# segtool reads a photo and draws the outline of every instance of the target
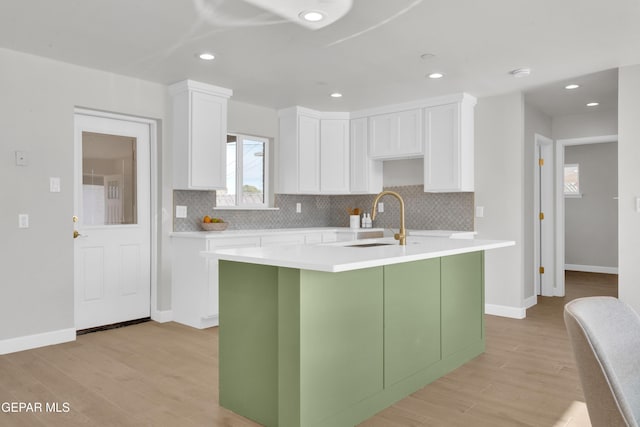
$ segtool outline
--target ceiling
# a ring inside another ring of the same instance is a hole
[[[354,0],[351,10],[341,19],[323,29],[311,30],[239,0],[17,0],[0,2],[0,47],[166,84],[189,78],[233,89],[235,100],[277,108],[299,105],[329,111],[349,111],[464,91],[480,98],[520,90],[526,92],[527,99],[546,112],[545,108],[568,115],[572,110],[560,102],[568,98],[562,84],[573,80],[585,82],[572,98],[583,102],[594,84],[603,109],[611,106],[611,92],[617,84],[616,67],[640,63],[640,2],[636,0],[493,0],[489,2],[474,0]],[[515,79],[508,71],[523,67],[532,68],[531,76]],[[214,52],[216,59],[206,63],[195,56],[202,51]],[[446,75],[437,81],[424,77],[435,70]],[[345,95],[337,100],[328,96],[335,90]],[[423,59],[425,53],[434,55]]]

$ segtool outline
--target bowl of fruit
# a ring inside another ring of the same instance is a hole
[[[211,217],[207,215],[202,219],[201,226],[203,230],[208,231],[223,231],[228,227],[228,223],[219,218]]]

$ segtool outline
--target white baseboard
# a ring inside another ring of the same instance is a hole
[[[76,340],[76,328],[70,328],[38,334],[18,337],[2,340],[0,342],[0,355],[12,353],[50,345],[53,345]]]
[[[494,315],[504,317],[519,319],[524,319],[526,316],[526,308],[521,308],[508,306],[489,304],[485,304],[485,314]]]
[[[166,310],[162,311],[154,311],[152,314],[151,319],[159,323],[163,323],[168,322],[173,320],[173,314],[172,310]]]
[[[527,309],[537,304],[537,295],[534,295],[530,297],[525,299],[524,302],[524,308]]]
[[[597,273],[614,274],[618,274],[618,267],[593,266],[587,265],[565,264],[565,270]]]

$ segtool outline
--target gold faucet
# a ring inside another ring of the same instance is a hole
[[[401,196],[396,192],[387,190],[380,193],[376,196],[373,202],[372,212],[371,219],[374,220],[376,216],[377,208],[377,204],[380,198],[385,195],[391,195],[395,197],[399,200],[400,204],[400,226],[399,233],[394,234],[394,238],[399,241],[399,245],[406,245],[405,215],[404,212],[404,202]]]

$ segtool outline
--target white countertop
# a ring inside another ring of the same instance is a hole
[[[213,257],[225,260],[283,267],[330,272],[340,272],[446,256],[478,251],[496,249],[515,245],[515,241],[464,239],[449,239],[438,237],[433,237],[416,242],[411,242],[410,237],[406,246],[399,246],[392,238],[370,239],[355,241],[313,245],[293,245],[269,247],[260,247],[228,249],[212,252],[202,252],[202,256]],[[393,243],[392,245],[367,247],[358,248],[345,246],[364,243]]]
[[[290,228],[268,229],[237,229],[221,231],[198,231],[176,232],[169,233],[171,237],[190,238],[234,237],[235,236],[256,236],[268,234],[288,234],[318,232],[357,232],[384,231],[390,229],[380,228],[362,228],[354,229],[347,227],[307,227],[305,228]],[[439,230],[407,230],[408,235],[435,237],[460,238],[472,238],[477,233],[473,231]],[[398,228],[392,229],[396,232]]]
[[[170,233],[170,237],[193,238],[230,237],[239,236],[259,236],[267,234],[288,234],[318,232],[358,232],[381,231],[385,230],[382,228],[366,228],[352,229],[348,227],[308,227],[306,228],[291,228],[269,229],[237,229],[221,231],[202,231],[174,232]]]

